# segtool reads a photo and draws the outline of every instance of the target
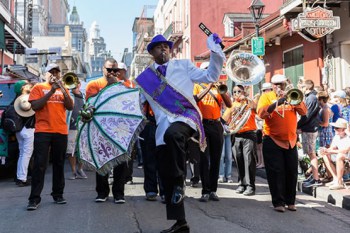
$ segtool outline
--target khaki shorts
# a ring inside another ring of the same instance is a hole
[[[302,135],[302,145],[304,154],[308,154],[308,155],[312,153],[316,153],[316,141],[318,136],[318,132],[302,132],[301,137]]]
[[[72,154],[72,156],[74,156],[76,143],[77,130],[69,130],[68,137],[67,147],[66,154]]]

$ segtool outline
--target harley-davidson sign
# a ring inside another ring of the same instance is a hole
[[[316,38],[320,38],[326,35],[331,33],[335,30],[340,28],[340,17],[336,16],[333,16],[333,12],[331,10],[327,10],[318,6],[318,7],[311,9],[299,14],[297,18],[291,20],[292,31],[300,31],[304,29],[309,33]]]

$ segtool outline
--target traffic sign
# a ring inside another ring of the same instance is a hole
[[[252,50],[252,54],[259,56],[261,56],[265,55],[265,45],[264,38],[262,37],[253,37],[251,40]]]

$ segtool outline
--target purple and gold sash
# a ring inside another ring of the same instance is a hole
[[[202,124],[201,115],[196,107],[184,96],[167,82],[164,76],[157,71],[151,66],[139,75],[135,81],[138,83],[145,93],[145,94],[150,96],[155,102],[160,107],[164,110],[166,114],[174,116],[181,116],[186,118],[192,121],[196,126],[199,133],[199,144],[202,151],[204,151],[206,147],[206,143],[204,129]]]

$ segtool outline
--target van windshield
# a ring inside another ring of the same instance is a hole
[[[14,99],[15,99],[16,95],[14,91],[14,83],[0,83],[0,92],[1,90],[3,94],[1,98],[0,99],[0,107],[1,109],[5,109],[7,106],[11,104]]]

